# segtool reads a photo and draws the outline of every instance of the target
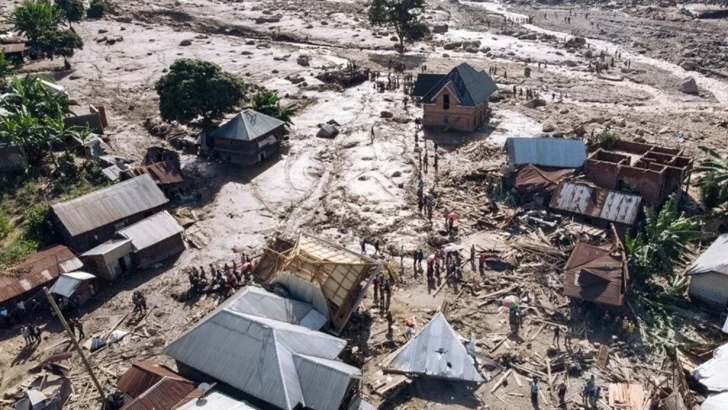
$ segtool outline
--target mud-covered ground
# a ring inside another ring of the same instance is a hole
[[[414,193],[418,178],[413,119],[422,115],[420,107],[404,105],[402,90],[379,93],[370,82],[342,91],[324,87],[314,76],[322,71],[344,67],[349,62],[387,73],[386,61],[398,58],[392,49],[392,29],[369,27],[363,1],[292,1],[134,0],[113,2],[111,13],[102,21],[86,21],[73,26],[86,44],[71,60],[75,71],[57,77],[80,104],[105,105],[110,124],[105,136],[113,154],[139,161],[148,147],[166,143],[144,127],[145,121],[157,121],[156,81],[176,58],[207,59],[242,77],[248,83],[279,91],[285,103],[301,106],[283,155],[253,169],[240,169],[183,155],[184,170],[203,195],[202,202],[193,207],[200,220],[187,231],[202,239],[203,249],[189,249],[177,260],[155,272],[144,272],[101,293],[85,310],[86,335],[103,332],[124,316],[130,307],[131,290],[140,289],[156,307],[142,333],[92,359],[108,363],[101,379],[110,382],[136,359],[159,356],[164,346],[216,304],[210,299],[186,306],[170,298],[187,287],[184,267],[239,259],[239,252],[256,253],[266,240],[280,234],[294,236],[305,229],[357,250],[360,237],[378,237],[387,249],[410,252],[423,245],[437,228],[417,213]],[[494,116],[489,127],[471,135],[451,134],[439,137],[441,174],[463,174],[479,168],[492,168],[504,163],[498,149],[508,136],[562,135],[568,137],[610,130],[626,138],[681,146],[697,155],[697,145],[707,144],[726,152],[724,141],[728,133],[728,82],[715,73],[724,70],[726,21],[694,21],[673,8],[648,12],[641,9],[607,10],[573,7],[571,24],[562,21],[571,8],[536,8],[522,4],[512,8],[494,3],[430,1],[426,16],[428,24],[449,24],[449,31],[412,45],[403,60],[414,74],[424,64],[429,72],[444,72],[464,61],[479,69],[496,68],[501,101],[492,104]],[[33,361],[48,354],[62,338],[54,321],[49,322],[47,338],[35,352],[21,351],[23,343],[16,331],[3,333],[0,352],[0,392],[12,391],[24,380]],[[409,280],[394,295],[397,320],[417,312],[431,312],[454,295],[448,288],[434,298],[426,294],[424,280]],[[528,408],[527,398],[508,396],[509,406],[485,393],[492,387],[487,383],[477,394],[476,402],[445,399],[450,390],[435,398],[423,389],[419,400],[443,403],[439,408],[456,409],[488,405],[490,409]],[[536,109],[525,106],[525,98],[509,96],[514,88],[535,90],[547,105]],[[317,125],[333,119],[340,124],[342,132],[335,140],[316,139]],[[81,397],[89,381],[78,379],[71,409],[92,408],[91,396]],[[682,94],[677,87],[688,75],[696,79],[701,95]],[[611,69],[599,75],[592,68],[603,51],[607,62],[619,51]],[[454,194],[436,205],[437,222],[444,207],[455,210],[462,205]],[[430,173],[423,175],[427,188],[450,181]],[[587,38],[585,48],[566,47],[573,34]],[[489,331],[503,331],[502,319],[482,322]],[[466,50],[451,44],[464,41],[481,43]],[[311,58],[308,68],[296,63],[301,54]],[[295,85],[284,77],[303,76],[305,84]],[[41,69],[61,64],[44,62],[27,67]],[[684,62],[701,60],[702,73]],[[280,21],[256,24],[256,19],[279,17]],[[381,119],[381,111],[392,112],[394,119]],[[530,78],[524,77],[524,67],[531,67]],[[654,18],[657,12],[667,15],[664,20]],[[470,330],[456,326],[465,335]],[[550,337],[544,332],[544,347]]]

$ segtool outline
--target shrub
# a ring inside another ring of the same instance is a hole
[[[105,12],[105,4],[104,0],[92,0],[88,9],[87,10],[87,18],[98,19],[102,18]]]

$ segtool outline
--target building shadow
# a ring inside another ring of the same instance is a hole
[[[423,126],[424,138],[437,144],[438,148],[450,152],[454,151],[464,146],[476,141],[480,141],[488,139],[492,133],[497,129],[496,124],[489,123],[482,126],[477,130],[473,132],[467,132],[448,129],[438,126]]]
[[[386,402],[381,408],[383,410],[389,410],[397,408],[413,398],[417,398],[429,402],[437,403],[440,405],[455,405],[473,409],[479,408],[482,404],[480,400],[475,393],[478,386],[472,383],[429,378],[416,378],[408,388],[393,399]]]

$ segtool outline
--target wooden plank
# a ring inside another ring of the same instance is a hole
[[[530,339],[532,341],[536,338],[545,327],[547,325],[543,324]]]
[[[553,381],[551,367],[550,360],[547,356],[546,360],[547,370],[548,379],[548,383],[550,391],[550,393],[552,396],[554,391],[553,386]]]
[[[603,344],[601,344],[599,350],[597,360],[597,366],[601,367],[602,368],[606,368],[609,352],[609,347]]]
[[[499,342],[490,350],[490,353],[492,353],[500,347],[514,332],[511,332],[508,334]]]
[[[490,391],[489,393],[493,394],[501,385],[511,373],[513,369],[508,369],[501,377],[496,383]]]
[[[513,372],[512,374],[515,380],[519,387],[523,387],[523,385],[517,372]]]

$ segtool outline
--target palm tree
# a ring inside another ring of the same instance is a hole
[[[278,119],[289,125],[293,124],[292,118],[296,113],[296,108],[291,106],[287,107],[281,107],[279,97],[277,92],[267,91],[256,94],[253,98],[251,108],[261,113]]]
[[[22,5],[15,8],[10,17],[10,22],[19,33],[27,37],[32,43],[45,34],[56,30],[59,25],[65,21],[65,14],[63,10],[55,5],[42,0],[26,0]]]

